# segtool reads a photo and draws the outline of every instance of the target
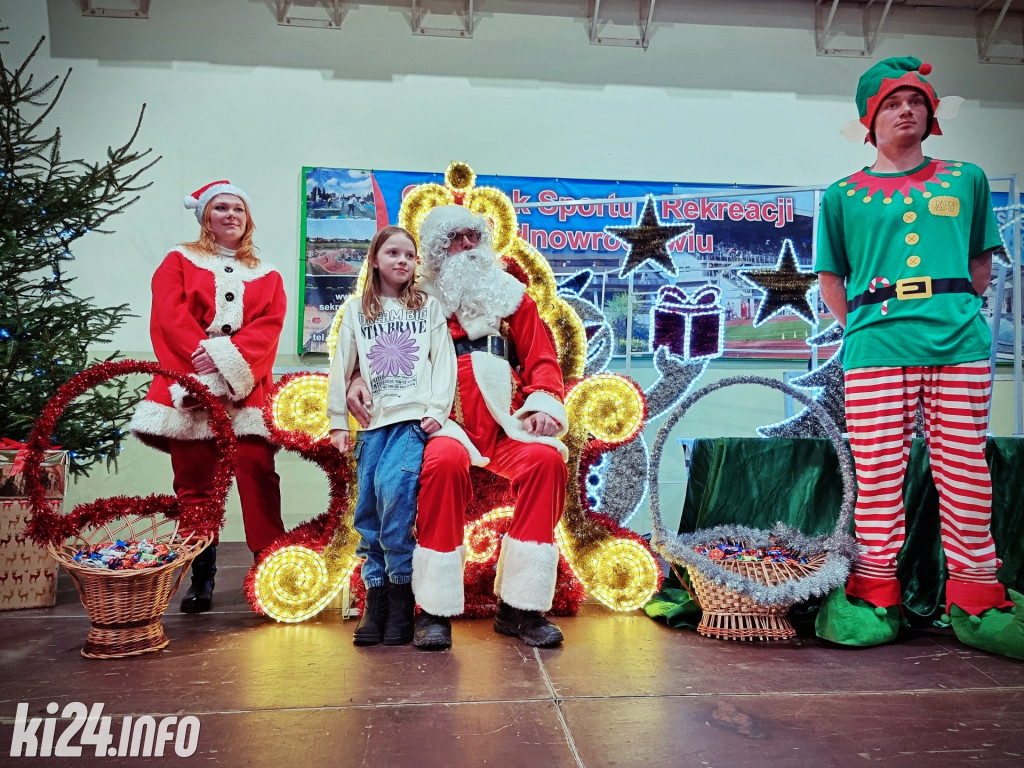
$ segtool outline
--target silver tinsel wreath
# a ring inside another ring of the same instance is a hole
[[[694,391],[673,410],[659,430],[651,454],[652,476],[650,504],[653,528],[652,545],[666,560],[695,570],[708,580],[749,598],[762,605],[787,606],[830,591],[845,584],[857,552],[856,541],[847,533],[855,499],[855,482],[852,461],[837,427],[824,409],[805,393],[775,379],[753,376],[738,376],[723,379]],[[673,428],[697,400],[726,387],[741,384],[758,384],[778,390],[801,402],[817,416],[836,451],[843,482],[843,500],[834,532],[813,538],[781,522],[769,531],[738,525],[723,525],[686,534],[674,534],[665,528],[661,513],[660,493],[657,481],[665,442]],[[782,546],[808,557],[825,554],[825,561],[820,569],[806,576],[789,580],[773,586],[741,576],[694,550],[695,546],[712,545],[726,540],[743,542],[752,547]]]

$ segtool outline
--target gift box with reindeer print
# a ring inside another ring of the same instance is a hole
[[[32,508],[24,494],[24,478],[16,469],[17,450],[0,450],[0,611],[54,606],[56,595],[57,563],[46,550],[24,536]],[[67,451],[53,451],[48,453],[44,463],[43,480],[48,500],[59,511],[62,505],[66,483]]]

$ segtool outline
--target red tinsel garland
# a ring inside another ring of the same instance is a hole
[[[296,452],[305,459],[317,465],[325,472],[329,487],[329,500],[327,510],[287,532],[262,551],[246,577],[244,585],[244,593],[254,612],[261,615],[263,611],[256,597],[255,578],[259,565],[275,553],[288,546],[303,546],[320,553],[330,542],[348,508],[349,496],[349,486],[352,481],[350,464],[331,442],[328,436],[316,440],[307,433],[282,429],[273,422],[273,400],[293,379],[314,375],[326,378],[326,374],[292,373],[281,378],[269,395],[263,407],[264,420],[270,433],[271,442],[287,450]]]
[[[156,363],[130,360],[104,362],[78,373],[57,391],[44,408],[29,438],[25,457],[26,491],[33,511],[25,533],[41,546],[58,545],[84,530],[132,514],[137,515],[162,514],[180,521],[181,528],[201,536],[212,536],[223,527],[226,497],[232,481],[235,439],[230,420],[222,404],[209,390],[190,375],[162,368]],[[208,413],[208,420],[218,452],[218,462],[214,477],[214,495],[208,500],[198,504],[180,505],[174,496],[154,495],[142,498],[118,496],[78,505],[67,515],[57,514],[46,501],[41,475],[41,464],[60,416],[71,401],[88,390],[110,379],[127,374],[146,374],[163,376],[179,383]]]

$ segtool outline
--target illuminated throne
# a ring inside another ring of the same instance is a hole
[[[444,184],[428,183],[416,187],[403,199],[398,223],[415,234],[427,213],[438,205],[463,205],[492,223],[494,248],[510,273],[525,283],[553,337],[566,386],[565,403],[571,424],[563,439],[569,451],[566,503],[555,537],[561,553],[552,612],[562,615],[575,614],[586,592],[611,609],[623,611],[642,607],[660,586],[661,571],[645,541],[613,520],[589,510],[585,483],[605,453],[638,437],[648,415],[643,391],[627,377],[606,373],[583,377],[588,342],[581,319],[568,303],[558,296],[553,273],[544,256],[517,235],[517,218],[510,198],[497,188],[475,186],[475,174],[467,164],[453,163],[446,171]],[[274,440],[319,464],[331,478],[330,510],[280,538],[252,569],[246,588],[255,610],[284,621],[300,621],[318,613],[342,587],[359,563],[353,555],[358,538],[351,525],[355,496],[354,475],[346,457],[332,458],[325,417],[326,374],[288,376],[278,384],[265,411]],[[493,584],[500,540],[511,522],[512,500],[508,481],[475,467],[472,471],[474,498],[466,519],[466,616],[493,615],[495,600]],[[327,340],[332,355],[343,310],[339,310]],[[366,276],[365,264],[356,289],[360,292]],[[361,582],[353,578],[354,591],[361,592]]]

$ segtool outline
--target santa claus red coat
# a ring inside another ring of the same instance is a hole
[[[237,436],[252,435],[269,436],[260,410],[273,384],[272,371],[286,310],[286,296],[280,274],[264,262],[251,269],[235,259],[232,252],[223,248],[219,256],[206,256],[194,252],[184,245],[170,252],[155,272],[152,282],[153,301],[150,328],[154,351],[161,366],[193,374],[192,353],[200,346],[210,355],[220,372],[195,376],[216,395],[223,397]],[[172,381],[158,376],[132,419],[131,428],[144,442],[165,450],[163,438],[195,440],[212,438],[205,411],[194,407],[184,390]]]

